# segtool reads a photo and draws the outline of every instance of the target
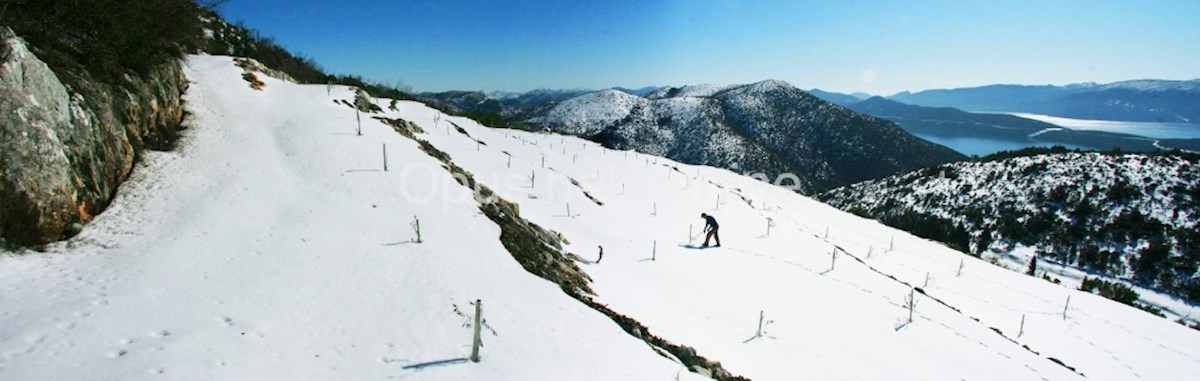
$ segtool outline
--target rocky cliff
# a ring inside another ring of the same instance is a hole
[[[35,245],[74,235],[81,225],[106,206],[123,180],[127,178],[139,153],[146,149],[161,149],[169,147],[177,133],[184,115],[181,97],[187,85],[180,63],[174,62],[156,67],[143,76],[124,75],[119,85],[92,80],[86,71],[56,72],[31,52],[26,42],[7,28],[0,27],[0,143],[4,148],[0,153],[0,243],[11,246]]]

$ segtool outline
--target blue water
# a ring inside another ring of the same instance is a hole
[[[1014,112],[1009,114],[1029,119],[1037,120],[1061,126],[1072,130],[1098,131],[1129,134],[1157,139],[1191,139],[1200,138],[1200,124],[1166,123],[1089,120],[1066,118],[1046,115]]]
[[[944,137],[932,135],[920,134],[914,134],[915,136],[947,147],[965,155],[972,156],[984,156],[1001,151],[1007,151],[1016,150],[1029,147],[1050,147],[1056,145],[1062,145],[1070,149],[1081,149],[1085,150],[1096,149],[1095,147],[1091,147],[1050,143],[1035,142],[1031,141],[1026,142],[1007,140],[980,138],[958,137]]]

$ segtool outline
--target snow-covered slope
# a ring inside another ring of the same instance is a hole
[[[363,118],[363,136],[355,136],[354,111],[333,101],[353,97],[350,89],[292,85],[268,79],[264,92],[250,91],[227,57],[193,57],[188,65],[195,83],[188,98],[196,118],[181,152],[151,155],[112,207],[76,238],[38,253],[1,258],[0,379],[149,378],[160,372],[175,379],[648,379],[699,378],[547,282],[526,273],[500,243],[500,229],[480,213],[478,201],[417,144],[375,119]],[[734,374],[757,380],[834,379],[1083,379],[1189,379],[1200,370],[1200,333],[1116,303],[1021,276],[774,186],[720,169],[685,165],[661,158],[607,149],[572,137],[492,129],[415,103],[379,101],[385,116],[419,124],[425,132],[414,135],[505,199],[518,204],[521,217],[561,234],[590,278],[595,301],[644,324],[652,334],[719,362]],[[405,365],[464,356],[471,336],[453,307],[464,310],[481,297],[487,322],[481,361],[407,370]],[[720,220],[723,248],[694,250],[702,211]],[[419,217],[423,243],[385,245],[413,238],[412,217]],[[387,143],[389,171],[381,171],[381,143]],[[905,298],[915,299],[911,323]]]
[[[251,90],[228,57],[194,57],[186,64],[193,84],[186,99],[194,118],[180,152],[149,154],[111,207],[71,241],[49,247],[46,252],[0,258],[0,380],[144,379],[155,378],[208,380],[375,379],[409,376],[413,379],[596,379],[668,379],[681,369],[602,316],[562,293],[557,286],[527,274],[498,242],[499,229],[468,201],[472,196],[412,142],[372,119],[363,122],[363,136],[356,136],[354,111],[329,100],[353,98],[353,90],[344,87],[298,86],[259,76],[267,85],[261,93]],[[482,299],[486,324],[482,362],[413,370],[403,366],[467,356],[473,332],[465,327],[475,299]],[[381,171],[381,144],[387,144],[389,161],[412,171]],[[420,217],[422,244],[389,244],[413,239],[413,217]],[[433,191],[439,202],[415,202]]]
[[[949,226],[961,226],[967,234],[960,237],[969,241],[956,243],[982,254],[992,251],[1014,261],[1015,268],[1024,268],[1035,252],[1039,258],[1087,270],[1089,276],[1109,275],[1192,300],[1200,299],[1200,233],[1200,168],[1197,155],[1076,152],[1058,152],[950,164],[840,188],[821,195],[828,203],[845,209],[858,208],[878,218],[902,225],[913,216],[923,216],[920,229],[928,231],[936,218]],[[1200,315],[1200,309],[1163,297],[1146,301],[1161,306],[1173,318],[1187,317],[1193,311]],[[1077,286],[1085,272],[1075,271],[1062,274],[1071,286]]]
[[[532,119],[534,122],[546,124],[554,128],[568,133],[577,134],[593,133],[626,116],[635,108],[644,106],[649,103],[645,98],[640,97],[616,90],[609,89],[586,94],[563,101],[543,115]]]

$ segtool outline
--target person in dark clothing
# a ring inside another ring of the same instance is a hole
[[[709,247],[709,239],[715,239],[715,247],[720,247],[721,245],[718,230],[719,225],[714,217],[705,213],[701,213],[701,217],[706,220],[705,230],[707,233],[704,243],[701,247]]]

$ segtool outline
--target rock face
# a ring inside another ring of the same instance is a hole
[[[0,143],[4,148],[0,152],[0,244],[23,246],[48,242],[76,234],[80,225],[107,206],[119,185],[128,175],[139,152],[146,148],[157,149],[167,148],[175,137],[183,117],[181,96],[187,85],[180,63],[174,62],[157,68],[143,78],[127,76],[119,87],[93,81],[84,74],[71,77],[73,86],[69,89],[60,76],[32,53],[24,41],[7,28],[0,28]]]

